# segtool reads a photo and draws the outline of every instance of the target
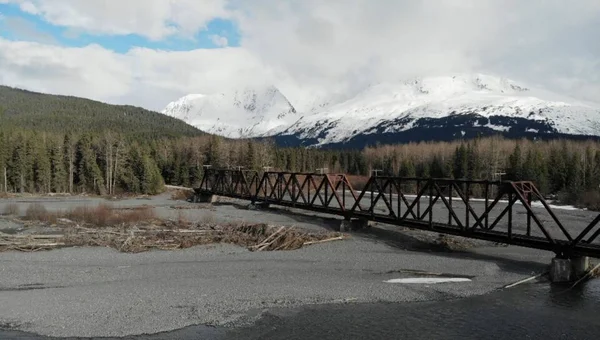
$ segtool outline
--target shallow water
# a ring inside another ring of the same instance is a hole
[[[564,286],[552,286],[546,283],[524,285],[482,296],[458,300],[416,303],[384,303],[311,306],[293,309],[277,309],[266,312],[261,319],[252,326],[240,328],[217,328],[202,326],[195,326],[171,332],[122,338],[135,340],[192,339],[393,339],[565,339],[598,339],[600,335],[600,319],[597,314],[600,309],[600,280],[595,280],[571,290]],[[0,339],[47,339],[51,338],[11,331],[0,331]]]
[[[597,314],[600,306],[600,280],[596,280],[576,289],[565,291],[568,287],[552,286],[545,284],[534,284],[496,292],[488,295],[452,301],[416,303],[321,306],[305,308],[296,312],[275,311],[266,315],[255,326],[231,331],[224,338],[231,339],[451,339],[600,339],[600,319]]]

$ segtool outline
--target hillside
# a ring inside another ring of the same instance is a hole
[[[54,132],[99,132],[105,130],[131,135],[153,137],[182,136],[196,136],[202,134],[202,132],[180,120],[138,107],[107,104],[87,99],[66,96],[43,94],[4,86],[0,86],[0,127],[4,129],[21,128],[37,131]]]

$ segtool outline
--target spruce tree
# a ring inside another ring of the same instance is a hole
[[[68,188],[67,185],[68,180],[67,176],[67,172],[64,166],[64,159],[61,143],[53,140],[48,148],[50,148],[51,168],[52,179],[51,182],[51,190],[55,192],[66,192]]]
[[[550,184],[550,190],[555,193],[562,191],[566,187],[567,179],[567,162],[569,158],[564,149],[552,148],[550,152],[550,156],[548,162],[548,177]]]
[[[460,146],[456,148],[454,155],[454,165],[453,172],[454,178],[459,179],[463,179],[467,178],[468,174],[468,157],[467,150],[464,144],[462,142]]]
[[[220,161],[220,156],[219,152],[221,142],[220,137],[215,135],[211,135],[209,143],[206,152],[205,158],[207,164],[212,166],[213,168],[217,168],[221,166]]]
[[[72,193],[74,189],[75,173],[75,155],[74,142],[72,136],[68,133],[64,135],[63,144],[63,149],[62,147],[63,155],[63,162],[65,170],[67,174],[67,192]]]
[[[35,192],[46,193],[51,191],[52,174],[51,169],[51,164],[49,155],[45,145],[40,143],[39,143],[34,146],[35,148],[33,154],[35,155],[33,163],[34,171],[34,180]]]
[[[523,180],[522,152],[519,144],[516,144],[512,154],[509,156],[508,161],[507,175],[509,179],[516,181]]]
[[[24,138],[22,134],[18,134],[12,141],[12,153],[9,162],[9,166],[11,170],[8,178],[14,190],[21,193],[25,193],[25,177],[27,172],[28,162],[26,152],[26,143]]]
[[[9,143],[3,131],[0,131],[0,192],[7,192],[8,190],[7,171],[8,163]]]
[[[246,150],[245,151],[245,157],[244,166],[248,169],[253,170],[257,170],[258,167],[256,159],[256,154],[253,141],[248,141]]]

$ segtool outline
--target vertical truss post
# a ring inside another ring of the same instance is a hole
[[[421,212],[420,205],[421,207],[420,200],[420,195],[418,195],[419,192],[420,194],[420,181],[418,178],[416,181],[417,192],[417,215],[419,219],[421,215],[420,210]]]
[[[465,187],[466,187],[465,197],[466,205],[465,214],[466,212],[465,221],[465,226],[468,230],[469,229],[470,223],[470,207],[471,209],[470,202],[470,184],[471,183],[467,182]]]
[[[485,218],[485,229],[487,230],[489,227],[489,215],[488,211],[489,207],[489,189],[490,183],[486,179],[485,184],[485,204],[484,208]]]
[[[428,183],[429,189],[429,217],[428,222],[430,230],[431,229],[433,229],[433,207],[434,203],[433,198],[433,181],[431,178]]]
[[[453,197],[452,185],[448,185],[449,197],[448,203],[449,201],[448,208],[448,225],[452,225],[452,208],[453,210],[452,203],[452,195]]]
[[[527,210],[527,236],[531,236],[531,218],[532,216],[531,211],[532,195],[531,191],[528,191],[527,196],[527,203],[530,209]]]
[[[514,203],[513,198],[513,193],[511,190],[509,193],[509,198],[508,205],[509,203],[508,212],[508,238],[509,240],[512,239],[512,231],[513,225],[512,227],[513,207]]]

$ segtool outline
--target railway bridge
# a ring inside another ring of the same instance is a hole
[[[564,225],[532,182],[525,182],[395,177],[376,176],[370,177],[361,190],[355,190],[347,175],[341,174],[327,174],[207,169],[199,187],[195,189],[195,201],[211,201],[214,195],[247,200],[253,204],[282,206],[341,216],[341,229],[365,226],[371,221],[452,235],[550,251],[556,254],[550,269],[551,279],[556,282],[572,280],[589,268],[589,257],[600,258],[600,244],[597,240],[600,233],[600,214],[585,226],[577,228]]]

